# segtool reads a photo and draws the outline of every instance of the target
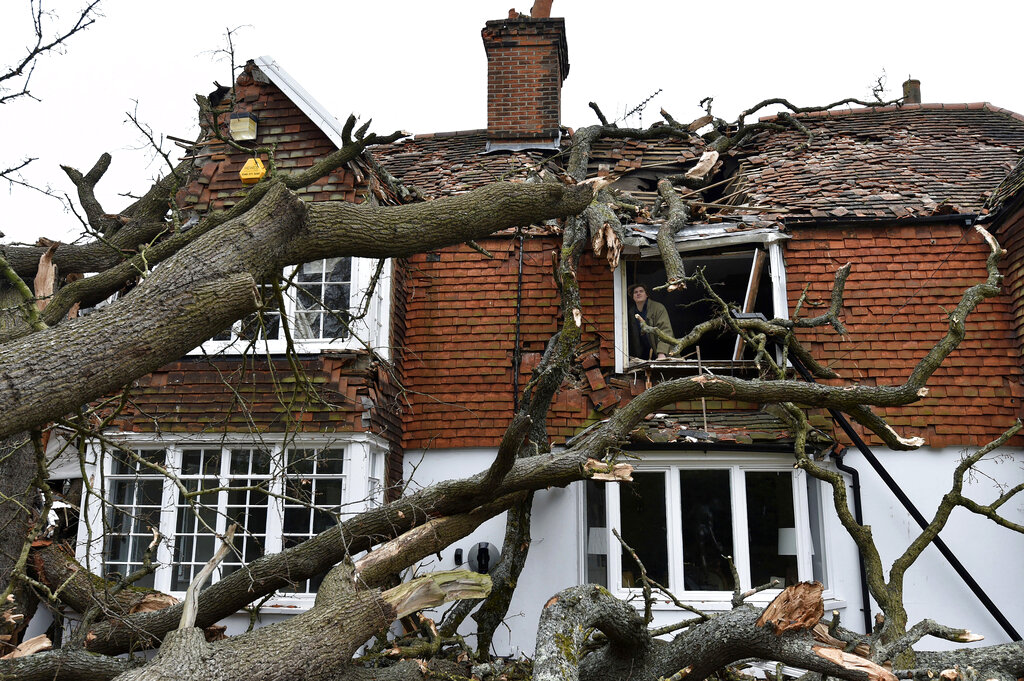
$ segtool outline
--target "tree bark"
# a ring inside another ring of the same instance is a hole
[[[0,363],[0,401],[9,406],[0,417],[0,438],[58,418],[180,356],[257,308],[255,285],[287,265],[333,256],[397,257],[477,238],[502,228],[581,211],[592,198],[591,186],[496,183],[471,193],[416,205],[385,208],[334,202],[307,206],[281,185],[271,188],[253,209],[204,235],[164,262],[127,297],[94,313],[8,343]]]

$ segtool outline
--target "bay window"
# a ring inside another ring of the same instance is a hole
[[[157,568],[137,584],[173,593],[182,593],[218,548],[219,538],[231,524],[237,523],[232,551],[218,567],[212,581],[217,581],[263,555],[288,549],[338,523],[341,519],[380,501],[379,471],[383,469],[384,447],[361,433],[341,440],[289,444],[279,443],[161,442],[126,444],[127,450],[107,450],[100,467],[103,482],[95,487],[106,492],[104,500],[90,493],[79,539],[91,568],[104,575],[129,574],[142,567],[144,555],[158,529],[162,538],[151,553]],[[320,578],[294,583],[287,593],[297,597],[316,592]]]
[[[643,562],[648,576],[685,600],[728,601],[736,586],[729,560],[733,561],[742,591],[777,579],[781,587],[809,579],[826,580],[817,491],[818,482],[792,467],[791,459],[770,456],[720,457],[648,453],[634,469],[633,482],[619,485],[587,484],[587,581],[599,583],[620,594],[643,587],[638,564],[610,533],[615,528]]]

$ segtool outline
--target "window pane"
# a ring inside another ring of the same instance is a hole
[[[297,288],[296,293],[297,304],[300,309],[322,309],[323,286],[319,284],[303,284]]]
[[[318,479],[313,481],[314,486],[313,501],[320,508],[336,509],[341,503],[343,480],[339,479]]]
[[[325,269],[327,273],[327,281],[334,282],[349,282],[351,279],[351,259],[347,257],[333,258],[325,260]]]
[[[299,268],[296,275],[295,280],[299,282],[323,282],[324,260],[318,260],[311,262],[302,264]]]
[[[343,462],[344,449],[326,449],[320,451],[317,457],[317,474],[342,474]]]
[[[648,577],[663,585],[668,585],[668,563],[665,491],[665,474],[661,472],[633,472],[634,483],[620,487],[620,505],[621,535],[626,543],[634,549],[645,567]],[[631,555],[622,549],[622,587],[642,587],[639,567]]]
[[[312,449],[290,449],[288,452],[288,467],[287,471],[289,475],[311,475],[314,471],[314,463],[317,455],[317,451]]]
[[[683,574],[685,590],[734,590],[734,583],[726,556],[733,556],[731,487],[728,470],[695,470],[681,469],[680,475],[682,531],[683,537]]]
[[[328,285],[324,287],[325,292],[323,302],[325,307],[331,310],[347,310],[349,303],[349,285],[347,284]]]
[[[323,337],[329,339],[346,338],[349,334],[349,329],[348,325],[349,315],[343,308],[324,312],[323,315],[324,326]],[[337,304],[344,305],[341,301],[336,301]]]
[[[608,534],[606,524],[606,492],[605,485],[588,479],[586,485],[587,532],[586,543],[586,578],[588,583],[597,584],[607,587],[608,577],[608,568],[607,564],[608,552]]]
[[[793,507],[792,472],[746,472],[748,530],[750,549],[750,572],[751,586],[762,585],[777,577],[785,586],[798,582],[797,565],[797,541]]]
[[[321,309],[310,311],[297,311],[292,322],[292,336],[296,339],[313,339],[321,337],[321,330],[320,325],[323,314]]]
[[[825,554],[822,515],[822,495],[821,482],[809,475],[806,476],[808,501],[808,511],[812,544],[812,579],[820,582],[828,588],[827,575],[825,568]]]

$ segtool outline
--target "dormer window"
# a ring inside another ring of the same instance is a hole
[[[616,372],[650,361],[659,361],[659,350],[665,350],[652,337],[641,334],[634,320],[638,307],[632,292],[641,284],[649,291],[649,302],[645,304],[645,315],[661,320],[661,327],[678,339],[687,335],[701,322],[711,318],[716,311],[704,291],[695,285],[669,292],[660,288],[666,281],[664,266],[656,248],[639,249],[636,258],[623,257],[616,272],[615,287],[616,337]],[[687,274],[703,267],[705,276],[722,299],[744,312],[762,314],[767,318],[788,316],[785,287],[785,276],[779,233],[740,234],[720,240],[717,248],[702,249],[706,242],[683,242],[679,246]],[[720,366],[745,360],[745,350],[737,335],[728,331],[713,335],[705,335],[699,346],[699,361],[706,366]],[[698,345],[683,350],[682,356],[663,360],[679,366],[698,363]]]

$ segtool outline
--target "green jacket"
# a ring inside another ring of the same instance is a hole
[[[647,324],[663,331],[671,336],[674,333],[667,310],[664,305],[648,298],[645,305]],[[631,353],[636,348],[640,348],[640,328],[635,316],[638,312],[638,308],[632,302],[630,306],[630,320],[629,327]],[[653,357],[643,357],[639,359],[651,359],[659,353],[668,354],[672,345],[659,339],[652,333],[646,334],[648,342],[653,350]]]

